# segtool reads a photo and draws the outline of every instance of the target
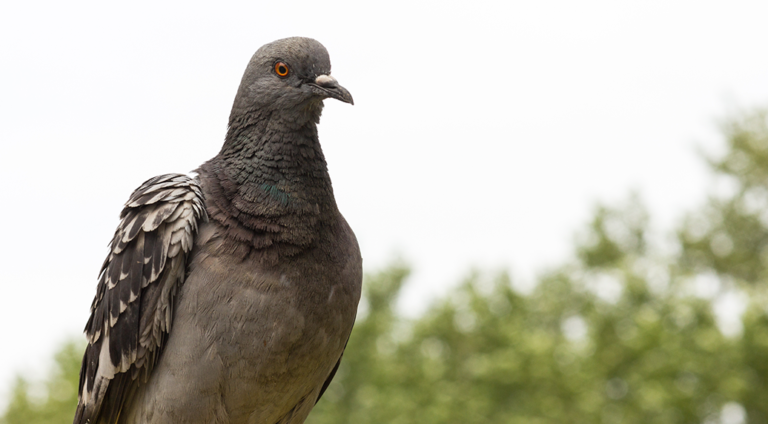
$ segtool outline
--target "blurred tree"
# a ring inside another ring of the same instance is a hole
[[[722,125],[727,145],[727,153],[721,158],[709,159],[709,163],[719,177],[719,181],[727,190],[718,196],[712,196],[705,207],[689,215],[678,233],[683,248],[682,265],[693,271],[714,271],[742,288],[747,288],[768,280],[768,110],[758,110],[729,120]]]
[[[13,388],[8,408],[0,419],[0,424],[55,424],[71,422],[77,402],[77,387],[82,354],[86,343],[71,341],[66,343],[55,355],[55,362],[48,377],[45,381],[32,383],[22,377],[18,377]]]
[[[349,349],[360,354],[333,385],[341,390],[349,376],[355,376],[354,392],[322,402],[309,418],[311,423],[599,423],[768,423],[768,291],[764,283],[768,251],[768,125],[765,112],[759,111],[734,118],[723,126],[729,152],[721,159],[709,161],[714,171],[732,178],[731,192],[712,199],[702,208],[687,217],[679,230],[679,253],[663,255],[657,246],[649,246],[648,215],[636,194],[620,207],[599,206],[575,249],[577,260],[541,276],[533,293],[527,296],[514,292],[506,274],[491,278],[477,272],[415,322],[388,320],[396,325],[374,326],[366,323],[376,315],[363,316],[350,341],[350,346],[363,339],[368,349]],[[713,306],[740,287],[750,288],[750,297],[740,331],[724,333]],[[368,280],[367,290],[376,285],[379,277]],[[393,289],[402,285],[390,282],[386,286]]]
[[[658,239],[649,233],[649,217],[637,194],[617,206],[600,205],[576,243],[574,259],[540,276],[532,294],[515,292],[507,274],[471,273],[465,281],[414,321],[398,316],[393,307],[409,271],[403,263],[367,277],[359,317],[337,376],[306,422],[310,424],[379,423],[415,424],[492,423],[676,423],[739,424],[768,422],[768,290],[765,283],[768,264],[768,124],[765,112],[759,111],[732,119],[724,128],[728,149],[723,158],[710,161],[714,171],[730,180],[731,191],[714,196],[700,209],[688,215],[676,232],[679,250],[668,254],[650,241]],[[19,378],[9,408],[0,423],[68,422],[72,416],[81,349],[70,343],[57,356],[58,367],[44,385],[47,396],[31,395],[28,381]],[[731,325],[726,326],[721,310],[730,301]],[[741,304],[744,319],[732,321]]]

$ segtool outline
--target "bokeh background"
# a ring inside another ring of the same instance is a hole
[[[67,422],[72,415],[84,326],[97,277],[122,204],[141,182],[161,173],[190,171],[219,151],[234,94],[248,59],[260,44],[295,34],[317,38],[330,50],[335,77],[355,95],[355,107],[328,101],[319,130],[340,208],[358,235],[368,274],[359,319],[341,372],[310,418],[311,423],[552,423],[575,422],[768,423],[768,211],[768,131],[763,107],[768,104],[768,3],[757,1],[551,1],[533,2],[445,1],[335,2],[133,2],[124,5],[95,2],[5,2],[0,5],[0,217],[2,223],[0,321],[0,423]]]

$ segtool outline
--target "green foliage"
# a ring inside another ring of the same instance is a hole
[[[312,424],[339,423],[584,423],[616,422],[639,423],[673,423],[702,422],[718,415],[725,402],[737,402],[747,408],[750,417],[766,417],[768,402],[758,389],[768,384],[766,340],[757,334],[768,335],[768,323],[763,312],[752,310],[754,319],[745,321],[745,336],[740,340],[727,339],[718,330],[709,303],[700,299],[653,293],[647,280],[648,270],[635,263],[635,270],[625,270],[608,276],[569,268],[544,277],[532,295],[524,297],[512,290],[506,275],[499,275],[488,288],[481,288],[482,275],[471,276],[453,295],[433,306],[426,315],[412,323],[378,328],[377,334],[369,324],[374,315],[365,317],[351,339],[345,371],[338,376],[329,392],[344,393],[321,401],[309,420]],[[603,278],[614,278],[624,287],[617,299],[601,299],[593,282]],[[369,279],[369,285],[376,284],[380,276]]]
[[[601,205],[597,207],[585,238],[576,248],[578,257],[587,267],[604,268],[619,266],[627,256],[635,257],[645,253],[646,243],[645,228],[648,222],[648,215],[637,195],[633,194],[630,198],[628,204],[622,209],[614,209]]]
[[[724,198],[712,197],[704,208],[689,215],[678,233],[683,249],[681,264],[693,271],[711,270],[731,279],[740,286],[748,288],[768,279],[768,110],[759,110],[730,121],[723,126],[728,150],[722,159],[710,159],[711,167],[720,174],[721,182],[729,185],[734,193]]]
[[[636,194],[618,206],[599,205],[575,247],[574,260],[541,275],[532,294],[517,293],[506,274],[491,275],[475,272],[417,319],[409,320],[397,314],[393,306],[408,275],[408,267],[398,263],[365,279],[363,306],[335,380],[308,419],[309,424],[399,424],[518,423],[522,424],[577,423],[768,423],[768,289],[765,284],[768,270],[768,122],[763,111],[736,118],[724,127],[729,150],[722,159],[710,161],[714,170],[732,181],[732,193],[713,197],[700,209],[688,215],[677,230],[680,252],[666,255],[648,241],[657,239],[648,234],[649,216]],[[26,380],[18,379],[10,406],[0,423],[68,422],[72,416],[81,348],[69,343],[56,358],[58,366],[45,384],[48,396],[31,398]],[[747,301],[740,328],[726,331],[714,308],[725,296],[742,293]],[[701,284],[715,286],[699,294]]]
[[[33,383],[22,377],[18,377],[13,388],[10,402],[8,408],[0,419],[0,424],[50,424],[66,422],[71,422],[77,402],[77,387],[84,343],[71,341],[65,344],[55,355],[55,363],[48,378],[42,382]]]

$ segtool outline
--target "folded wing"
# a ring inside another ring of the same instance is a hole
[[[115,423],[126,399],[139,383],[147,380],[171,329],[175,295],[186,276],[187,259],[192,249],[199,222],[207,219],[202,192],[196,180],[181,174],[166,174],[148,180],[134,192],[121,213],[121,221],[110,244],[110,252],[101,269],[96,295],[91,307],[91,315],[84,331],[89,343],[84,354],[80,376],[79,397],[74,423]]]

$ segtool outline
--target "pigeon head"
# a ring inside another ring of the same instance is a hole
[[[331,67],[329,55],[324,46],[314,39],[299,37],[294,37],[278,40],[263,46],[253,55],[243,76],[233,107],[231,119],[241,115],[258,111],[271,113],[280,112],[316,115],[313,120],[318,120],[322,108],[322,101],[327,98],[333,98],[353,105],[352,95],[330,75]]]

